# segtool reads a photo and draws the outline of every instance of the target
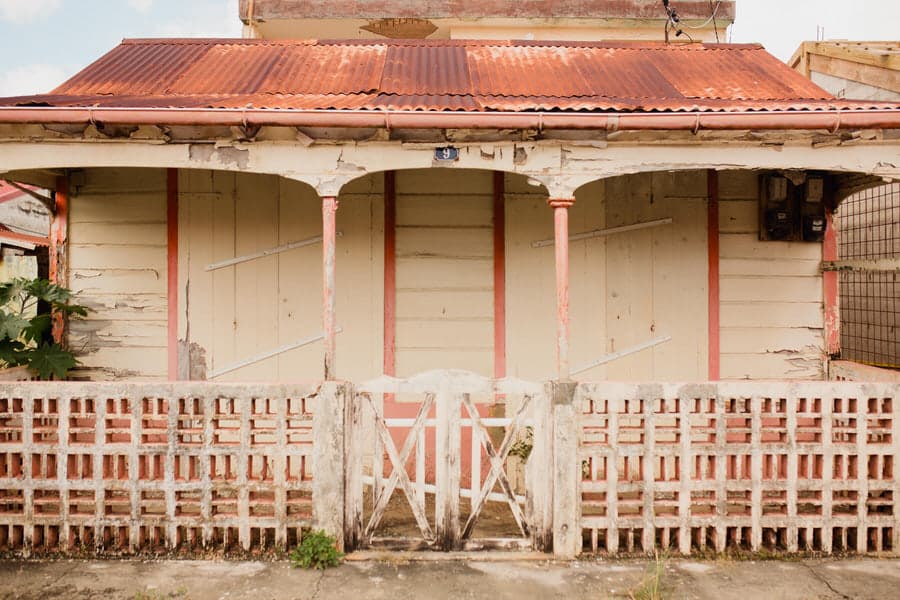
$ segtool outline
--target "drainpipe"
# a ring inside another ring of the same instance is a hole
[[[338,110],[214,109],[151,108],[147,109],[100,108],[14,107],[0,109],[0,124],[94,124],[106,122],[127,125],[209,126],[263,126],[436,129],[444,128],[467,129],[525,129],[548,130],[561,129],[623,131],[657,130],[666,131],[684,130],[696,132],[703,130],[826,130],[834,132],[849,129],[900,129],[900,106],[873,110],[836,110],[784,112],[674,113],[646,113],[438,112]]]

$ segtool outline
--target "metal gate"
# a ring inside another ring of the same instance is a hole
[[[346,425],[351,428],[347,440],[346,520],[351,548],[432,549],[436,550],[543,549],[549,545],[551,516],[549,470],[552,435],[548,397],[544,385],[511,380],[494,381],[465,371],[433,371],[404,380],[387,377],[356,387]],[[410,416],[394,416],[403,407]]]

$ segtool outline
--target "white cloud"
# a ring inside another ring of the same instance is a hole
[[[152,9],[154,0],[128,0],[128,5],[139,12],[146,14]]]
[[[0,21],[10,22],[16,24],[25,24],[48,17],[58,10],[62,4],[62,0],[0,0]]]
[[[0,97],[28,95],[46,93],[60,85],[77,71],[77,66],[64,66],[45,64],[32,64],[17,67],[0,74]]]
[[[239,19],[238,6],[238,0],[195,0],[188,6],[184,6],[182,17],[176,22],[161,23],[154,31],[154,35],[169,37],[241,37],[242,25]]]

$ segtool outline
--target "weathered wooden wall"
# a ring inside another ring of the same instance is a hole
[[[813,243],[779,242],[760,242],[758,238],[758,174],[750,171],[720,173],[721,333],[721,375],[723,379],[823,379],[825,362],[823,334],[824,325],[822,277],[819,270],[822,257],[822,245]]]
[[[272,176],[205,171],[182,171],[180,185],[180,330],[182,364],[190,353],[190,374],[194,379],[212,378],[217,372],[251,358],[322,333],[322,287],[321,244],[310,245],[207,272],[208,265],[321,235],[321,202],[315,191],[306,185]],[[380,247],[380,175],[358,181],[342,195],[336,227],[342,234],[338,241],[337,305],[340,355],[339,376],[346,378],[370,377],[380,373],[381,305],[380,275],[382,262]],[[323,377],[322,341],[309,344],[215,377],[219,381],[275,381],[315,379]]]
[[[704,380],[707,376],[706,174],[699,171],[634,175],[595,182],[580,189],[570,217],[572,234],[671,217],[673,224],[571,243],[572,366],[576,368],[609,354],[667,335],[672,341],[579,374],[586,380]],[[184,170],[180,178],[179,334],[184,374],[200,378],[235,363],[321,332],[321,247],[317,244],[208,273],[206,265],[321,234],[321,204],[315,192],[305,185],[271,176]],[[397,297],[398,368],[405,375],[431,368],[466,368],[489,375],[493,362],[492,173],[449,169],[398,172]],[[165,172],[161,170],[101,170],[87,170],[87,183],[72,197],[72,285],[95,310],[89,319],[72,325],[72,340],[92,378],[164,378],[166,363],[166,271]],[[757,174],[727,171],[721,175],[722,378],[823,378],[821,249],[820,245],[758,241]],[[508,374],[534,380],[552,377],[555,352],[555,303],[552,247],[534,248],[531,243],[552,238],[552,216],[542,188],[529,185],[523,176],[506,175],[507,315]],[[375,174],[350,183],[340,197],[337,283],[338,377],[360,380],[381,374],[383,345],[383,175]],[[216,380],[302,380],[323,376],[320,341],[223,375]]]
[[[76,376],[97,379],[163,379],[166,375],[166,278],[167,274],[166,207],[166,174],[164,169],[91,169],[85,171],[85,185],[73,189],[70,208],[70,287],[80,294],[80,301],[92,309],[88,319],[71,321],[69,340],[84,368]]]
[[[433,369],[465,369],[487,376],[493,375],[493,204],[492,171],[424,170],[397,172],[396,260],[397,268],[397,374],[402,377]]]

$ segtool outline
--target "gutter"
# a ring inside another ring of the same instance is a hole
[[[669,131],[732,130],[827,130],[832,132],[854,129],[900,129],[900,109],[757,112],[614,113],[516,112],[436,112],[339,110],[216,109],[180,108],[101,108],[9,107],[0,109],[0,124],[99,124],[138,125],[252,127],[267,126],[410,129],[507,129],[641,131],[646,130]]]

